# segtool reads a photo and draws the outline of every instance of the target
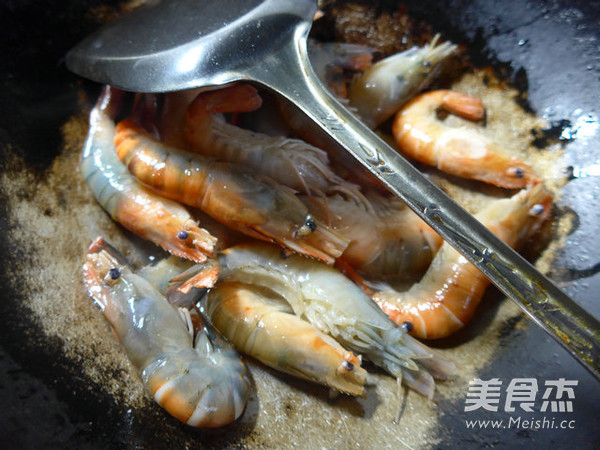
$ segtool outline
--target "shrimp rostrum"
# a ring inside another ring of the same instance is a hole
[[[227,425],[241,416],[249,395],[250,385],[247,369],[237,353],[227,342],[207,326],[200,326],[194,339],[192,320],[184,321],[178,311],[170,305],[166,299],[143,278],[133,273],[128,267],[122,256],[99,237],[90,246],[83,269],[84,282],[89,294],[101,309],[113,328],[131,363],[139,372],[145,386],[157,403],[174,417],[190,426],[212,428]]]

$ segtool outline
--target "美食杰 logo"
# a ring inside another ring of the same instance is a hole
[[[470,381],[463,411],[470,413],[478,411],[498,412],[502,411],[510,414],[507,421],[504,417],[497,420],[466,420],[467,428],[491,428],[568,429],[574,429],[576,420],[569,420],[562,416],[557,419],[553,414],[550,418],[547,413],[572,413],[575,396],[575,388],[578,384],[578,380],[569,380],[562,378],[540,382],[535,378],[514,378],[506,383],[498,378],[483,380],[478,378]],[[523,416],[523,412],[532,414]]]

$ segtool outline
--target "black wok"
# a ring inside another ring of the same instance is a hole
[[[386,397],[393,388],[369,387],[367,401],[343,398],[329,401],[325,390],[256,368],[259,393],[252,396],[244,420],[220,432],[199,432],[176,422],[137,392],[130,403],[116,384],[132,383],[127,363],[108,365],[107,373],[99,375],[91,371],[89,361],[103,358],[102,343],[81,354],[69,331],[83,323],[102,324],[93,305],[84,304],[79,271],[87,238],[109,221],[105,217],[86,219],[92,205],[77,172],[66,172],[64,160],[77,151],[77,129],[99,88],[67,72],[62,58],[75,43],[119,11],[117,2],[59,0],[8,0],[0,6],[0,41],[2,60],[0,99],[1,192],[2,272],[0,315],[0,442],[3,448],[66,448],[301,447],[383,447],[556,447],[597,448],[600,443],[599,412],[600,384],[551,339],[533,325],[510,302],[494,292],[487,295],[473,323],[442,347],[459,349],[481,340],[474,350],[493,349],[493,355],[458,355],[471,378],[500,379],[505,387],[515,378],[535,379],[540,386],[535,411],[506,412],[503,395],[497,411],[464,411],[470,380],[460,377],[443,388],[436,408],[414,395],[405,403],[402,422],[394,425],[381,410],[389,410],[392,418],[396,404]],[[557,218],[569,216],[573,225],[562,247],[558,247],[546,272],[575,300],[598,317],[600,313],[600,240],[599,165],[600,155],[600,1],[428,0],[407,3],[412,16],[429,23],[446,38],[465,45],[472,61],[482,66],[491,64],[511,85],[520,89],[522,106],[548,118],[552,127],[538,137],[540,146],[554,139],[564,143],[566,164],[572,166],[572,180],[564,186],[557,208]],[[571,412],[539,412],[545,381],[562,379],[577,381]],[[72,297],[79,315],[60,318],[64,311],[36,310],[36,306],[51,301],[61,292]],[[514,419],[508,429],[479,424],[469,429],[466,420],[502,420],[506,427]],[[395,2],[381,0],[381,12],[395,9]],[[137,239],[119,230],[112,232],[116,239]],[[414,420],[425,417],[432,422],[430,427]]]

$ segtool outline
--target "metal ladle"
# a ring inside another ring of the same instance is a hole
[[[600,323],[568,297],[549,280],[424,177],[412,166],[332,97],[315,76],[307,56],[306,41],[317,6],[315,0],[157,0],[96,32],[71,50],[66,59],[67,66],[76,73],[97,82],[136,92],[164,92],[224,84],[241,80],[257,82],[279,93],[297,106],[393,192],[401,198],[426,222],[480,270],[503,292],[519,304],[532,319],[562,345],[600,380]]]

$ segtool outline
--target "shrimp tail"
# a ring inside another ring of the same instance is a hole
[[[196,264],[170,280],[170,285],[166,291],[167,298],[170,293],[176,290],[184,294],[188,294],[193,288],[200,289],[205,289],[213,287],[217,281],[220,270],[220,267],[217,261],[213,259],[209,259],[204,264]]]
[[[448,91],[441,101],[440,107],[452,114],[459,116],[472,121],[478,121],[484,119],[486,112],[483,103],[480,98],[452,91]]]
[[[217,282],[220,267],[216,259],[209,259],[203,263],[194,263],[190,261],[181,259],[175,256],[171,256],[144,267],[137,273],[144,278],[174,306],[191,308],[198,302],[203,294]]]
[[[212,129],[213,125],[213,114],[232,112],[250,112],[259,108],[262,104],[262,99],[255,88],[247,84],[237,84],[227,88],[200,93],[188,107],[184,122],[184,132],[185,138],[190,148],[196,151],[209,146],[224,146],[217,139]]]
[[[193,427],[214,428],[233,422],[242,414],[249,396],[247,370],[230,344],[212,327],[203,321],[198,328],[193,348],[166,355],[147,367],[141,374],[142,379],[154,396],[157,403],[179,420]],[[205,359],[215,366],[226,367],[232,358],[238,361],[243,368],[241,372],[239,366],[233,366],[221,374],[222,378],[207,382],[202,379],[206,376],[207,369],[203,367]],[[194,392],[191,396],[181,396],[182,392]],[[198,359],[198,354],[202,355],[202,359]],[[180,367],[187,367],[183,372]]]
[[[243,376],[230,374],[222,380],[216,379],[212,385],[203,380],[203,363],[198,361],[197,350],[193,348],[189,348],[174,354],[169,354],[150,365],[142,372],[141,377],[153,396],[156,402],[180,421],[194,427],[211,428],[219,427],[232,422],[242,414],[248,397],[247,390],[242,386],[248,383]],[[216,365],[222,364],[222,359],[211,347],[206,356]],[[232,390],[227,384],[226,378],[232,378],[237,386]],[[180,391],[193,391],[193,396],[182,396]],[[196,340],[198,345],[209,342],[209,338]],[[186,367],[185,371],[181,371],[180,367]]]

